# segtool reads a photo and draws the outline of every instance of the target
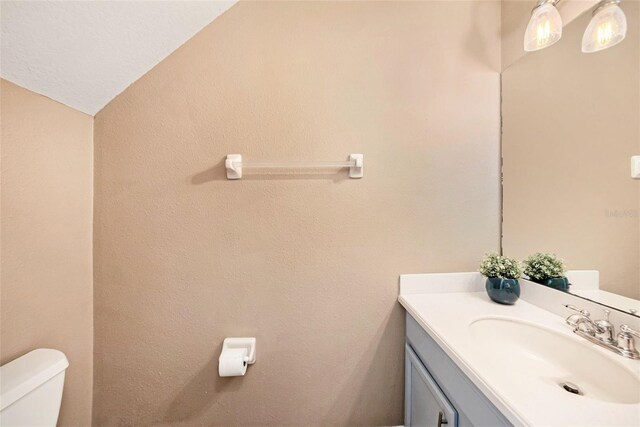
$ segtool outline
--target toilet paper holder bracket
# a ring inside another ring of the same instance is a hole
[[[247,349],[247,364],[251,364],[255,363],[256,359],[256,337],[229,337],[224,339],[222,348],[221,357],[225,354],[225,350],[230,349]]]

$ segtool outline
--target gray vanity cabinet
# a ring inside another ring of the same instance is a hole
[[[512,424],[503,415],[458,367],[444,351],[407,312],[406,319],[405,412],[405,426],[461,427],[480,426],[492,427],[511,426]]]

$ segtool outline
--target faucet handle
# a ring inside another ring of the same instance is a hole
[[[640,337],[640,332],[637,331],[625,324],[624,324],[619,327],[620,331],[626,333],[633,335],[637,337]]]
[[[586,317],[590,317],[590,313],[588,310],[582,309],[579,308],[569,304],[564,304],[564,307],[577,312],[581,314]]]
[[[634,359],[640,359],[640,352],[636,349],[633,335],[634,337],[640,337],[640,332],[633,329],[627,325],[620,325],[620,331],[617,336],[617,345],[621,354],[626,357]]]
[[[603,331],[598,333],[602,335],[600,339],[605,342],[613,345],[617,344],[617,341],[614,337],[615,331],[614,325],[609,321],[609,318],[611,311],[607,309],[603,309],[604,314],[606,318],[593,322]]]

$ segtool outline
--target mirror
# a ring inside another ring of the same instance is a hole
[[[640,312],[640,181],[631,178],[630,158],[640,152],[640,1],[623,1],[620,5],[626,14],[628,25],[627,37],[620,44],[596,53],[581,53],[581,43],[583,34],[591,18],[592,8],[564,27],[562,39],[551,47],[526,55],[504,71],[502,76],[503,158],[503,254],[523,260],[535,252],[553,253],[563,259],[568,270],[589,271],[569,274],[569,292],[627,312]]]

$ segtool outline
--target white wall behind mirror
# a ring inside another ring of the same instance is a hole
[[[599,272],[599,290],[584,290],[580,279],[574,278],[570,292],[625,310],[638,306],[640,297],[640,180],[631,179],[630,158],[640,153],[640,1],[622,1],[620,5],[627,16],[628,30],[625,40],[615,46],[596,53],[583,53],[581,48],[583,35],[592,17],[593,7],[564,27],[561,40],[550,47],[524,55],[502,73],[503,161],[503,249],[505,254],[523,259],[535,252],[555,253],[564,260],[569,270],[595,270]]]

